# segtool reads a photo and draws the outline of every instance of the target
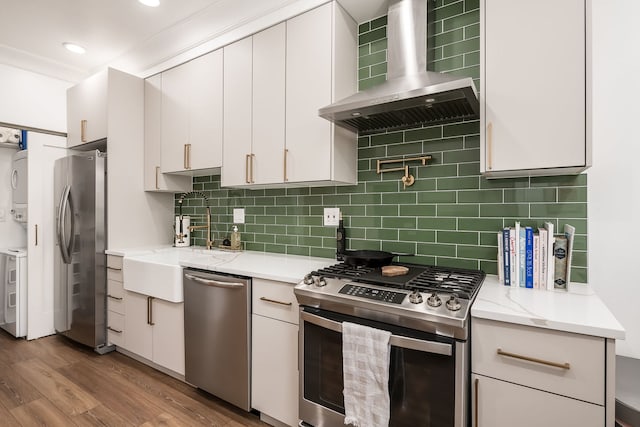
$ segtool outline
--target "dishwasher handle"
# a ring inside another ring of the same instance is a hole
[[[185,278],[195,281],[195,282],[209,286],[223,288],[242,288],[246,285],[244,283],[232,282],[223,282],[210,279],[207,279],[190,274],[185,273]]]

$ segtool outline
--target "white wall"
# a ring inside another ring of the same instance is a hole
[[[593,166],[588,172],[589,282],[594,288],[626,330],[626,341],[617,341],[617,354],[640,358],[640,256],[640,148],[638,125],[640,117],[640,56],[637,52],[636,44],[640,39],[640,26],[636,23],[640,13],[640,2],[633,0],[620,0],[612,2],[605,0],[593,0]]]

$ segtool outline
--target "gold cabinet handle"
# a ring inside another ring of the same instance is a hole
[[[107,329],[113,332],[120,334],[124,331],[121,330],[118,330],[113,328],[110,326],[108,326]]]
[[[247,184],[251,183],[249,175],[250,166],[249,165],[251,157],[251,154],[246,154],[245,163],[245,180]]]
[[[184,155],[183,153],[184,161],[184,169],[191,169],[190,155],[191,153],[191,144],[184,144]]]
[[[38,246],[38,226],[39,225],[35,224],[35,246]]]
[[[155,189],[158,190],[159,188],[159,172],[160,168],[161,167],[157,166],[155,168]]]
[[[154,325],[153,318],[153,301],[154,297],[147,296],[147,322],[148,324],[153,326]]]
[[[531,357],[517,354],[504,351],[500,348],[497,349],[497,354],[503,356],[531,362],[553,367],[569,370],[570,368],[570,363],[559,363]]]
[[[284,153],[284,174],[283,172],[284,178],[284,182],[286,182],[288,181],[287,172],[287,159],[289,150],[285,148]]]
[[[123,299],[122,297],[118,297],[108,294],[107,293],[107,297],[113,299],[113,300],[122,301]]]
[[[489,170],[492,170],[493,166],[492,165],[492,137],[493,129],[492,122],[487,123],[487,166]]]
[[[286,306],[291,306],[292,304],[292,302],[284,302],[267,298],[265,297],[260,297],[260,300],[266,302],[278,304]]]
[[[86,134],[87,120],[81,120],[81,142],[87,142],[86,138]]]
[[[479,398],[478,394],[479,390],[479,380],[477,377],[474,382],[474,394],[475,392],[474,401],[474,423],[475,427],[479,427],[479,416],[478,418],[479,410],[478,408]]]
[[[252,153],[251,155],[250,172],[250,179],[251,183],[255,183],[254,178],[254,164],[255,154]]]

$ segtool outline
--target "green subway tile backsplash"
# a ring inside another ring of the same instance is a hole
[[[491,274],[496,274],[497,231],[518,221],[538,228],[546,221],[552,221],[558,231],[567,223],[576,227],[572,274],[572,281],[586,282],[588,278],[587,261],[587,175],[486,180],[479,174],[479,121],[467,121],[436,126],[423,127],[358,137],[358,184],[350,186],[298,187],[260,190],[238,189],[220,189],[220,176],[193,177],[194,189],[207,194],[212,211],[212,225],[217,241],[230,233],[233,207],[246,208],[246,224],[238,226],[246,248],[251,250],[331,258],[335,256],[335,227],[322,227],[323,207],[339,207],[344,217],[349,249],[378,249],[415,254],[400,261],[476,269],[480,268]],[[472,77],[478,86],[480,55],[479,0],[436,0],[428,28],[430,35],[428,52],[430,69]],[[360,89],[377,85],[386,79],[387,17],[382,17],[359,25],[358,72]],[[403,189],[400,172],[376,174],[376,159],[410,157],[430,154],[432,158],[425,167],[416,162],[407,163],[416,180],[413,186]],[[204,224],[204,204],[202,199],[190,196],[185,199],[182,213],[191,215],[194,226]],[[192,234],[195,245],[204,245],[204,231],[196,230]]]

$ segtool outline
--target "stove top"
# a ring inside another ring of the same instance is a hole
[[[467,320],[471,304],[484,280],[485,274],[483,271],[402,263],[391,264],[408,268],[406,274],[394,276],[383,276],[381,268],[355,267],[340,263],[310,273],[294,289],[298,302],[302,305],[348,314],[466,340],[468,325]]]

